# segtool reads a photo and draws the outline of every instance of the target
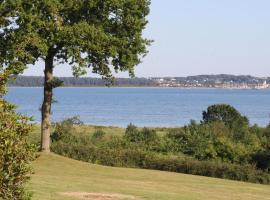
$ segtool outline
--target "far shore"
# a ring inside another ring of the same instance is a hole
[[[63,86],[57,88],[148,88],[155,89],[153,88],[160,89],[188,89],[186,90],[195,89],[203,89],[201,90],[207,89],[211,89],[216,90],[214,89],[229,90],[270,90],[270,88],[225,88],[201,87],[169,87],[151,86],[108,86],[110,87],[104,86]],[[41,86],[8,86],[8,88],[44,88]]]

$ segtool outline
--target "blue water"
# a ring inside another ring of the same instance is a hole
[[[90,124],[120,126],[125,126],[131,122],[136,125],[141,126],[152,126],[167,127],[180,126],[187,123],[192,119],[201,120],[201,114],[209,105],[219,103],[227,103],[233,105],[243,114],[247,116],[252,124],[267,125],[270,120],[270,90],[236,90],[214,89],[189,89],[167,88],[59,88],[55,90],[55,98],[58,102],[53,104],[52,115],[53,121],[58,121],[72,116],[79,115],[81,120],[85,123]],[[32,116],[38,123],[40,120],[40,113],[39,108],[42,101],[42,88],[10,88],[9,92],[6,98],[19,106],[17,110],[22,113]]]

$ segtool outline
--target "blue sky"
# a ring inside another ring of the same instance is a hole
[[[163,0],[152,0],[151,11],[147,28],[144,32],[145,37],[153,39],[154,43],[149,48],[149,54],[144,58],[143,63],[136,67],[136,75],[139,77],[162,76],[182,76],[202,74],[216,74],[220,73],[239,74],[248,74],[258,76],[270,76],[270,0]],[[25,73],[25,75],[42,75],[43,67],[43,63],[39,63],[35,66],[31,66]],[[58,76],[71,76],[71,71],[68,65],[55,67],[55,74]],[[117,76],[126,77],[127,73],[121,73]],[[89,76],[94,76],[90,73]]]

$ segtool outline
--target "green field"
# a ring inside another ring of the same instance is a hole
[[[34,168],[35,174],[33,174],[28,187],[30,191],[34,192],[34,199],[39,200],[61,200],[65,199],[69,200],[76,199],[109,200],[136,199],[166,200],[217,200],[221,199],[242,200],[270,200],[270,186],[266,185],[255,184],[211,178],[182,174],[176,173],[137,169],[117,168],[103,166],[86,163],[59,156],[54,154],[42,154],[34,163]],[[79,198],[79,195],[84,193],[82,192],[97,193],[88,196],[88,198]],[[78,197],[69,197],[60,193],[72,193]],[[102,194],[115,194],[110,197],[102,196]],[[100,198],[92,198],[98,196]]]

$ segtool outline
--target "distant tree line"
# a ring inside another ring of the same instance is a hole
[[[62,82],[63,80],[63,86],[66,87],[95,87],[106,86],[107,82],[106,80],[99,78],[95,78],[85,77],[81,78],[69,77],[58,77]],[[157,85],[156,81],[150,79],[144,78],[118,78],[114,81],[113,85],[115,86],[126,87],[132,87],[130,86],[139,87],[143,87],[141,86],[150,87],[157,86]],[[9,86],[26,87],[43,87],[44,83],[44,78],[40,76],[18,76],[17,78],[11,81],[9,81]]]
[[[173,79],[178,83],[182,84],[196,82],[201,84],[206,87],[213,85],[217,82],[223,83],[227,82],[232,82],[238,84],[244,83],[248,84],[252,84],[261,83],[265,81],[270,84],[270,77],[260,78],[262,77],[256,77],[248,75],[240,75],[240,76],[224,74],[220,74],[218,75],[202,75],[182,77],[165,77],[143,78],[117,78],[113,84],[113,86],[126,87],[153,87],[160,86],[159,79],[164,79],[165,81],[169,81]],[[86,77],[77,78],[75,77],[58,77],[61,81],[62,79],[64,87],[98,87],[105,86],[108,82],[105,80],[100,78]],[[39,76],[19,76],[15,79],[9,82],[9,86],[24,87],[43,87],[44,83],[43,77]]]

